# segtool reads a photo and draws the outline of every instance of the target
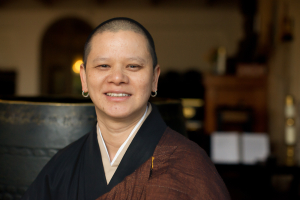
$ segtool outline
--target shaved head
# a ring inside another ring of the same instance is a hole
[[[143,35],[146,39],[148,44],[147,45],[150,54],[152,58],[153,66],[154,69],[157,64],[157,59],[155,49],[154,42],[151,35],[150,34],[142,25],[135,21],[131,19],[127,18],[114,18],[104,22],[95,28],[88,38],[85,45],[84,51],[84,55],[83,59],[84,63],[84,67],[86,67],[87,62],[87,58],[90,52],[92,47],[91,42],[92,39],[95,35],[100,34],[107,31],[108,32],[128,31],[132,31],[139,34]]]

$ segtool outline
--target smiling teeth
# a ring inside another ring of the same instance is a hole
[[[120,97],[127,96],[131,96],[129,94],[121,93],[106,93],[107,96]]]

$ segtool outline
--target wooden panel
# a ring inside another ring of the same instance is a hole
[[[258,78],[240,78],[233,76],[212,76],[208,75],[204,77],[205,93],[205,119],[204,124],[205,132],[209,134],[214,131],[216,131],[217,124],[216,123],[216,108],[219,106],[227,106],[236,107],[240,106],[251,107],[254,112],[254,121],[253,128],[255,132],[267,132],[266,107],[266,77]]]

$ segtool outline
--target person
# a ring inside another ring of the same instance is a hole
[[[83,96],[89,96],[94,103],[97,117],[97,125],[88,133],[78,140],[61,150],[48,162],[22,198],[24,200],[71,200],[136,199],[230,199],[228,192],[224,183],[207,155],[199,146],[168,127],[162,119],[156,107],[148,102],[150,96],[156,96],[160,71],[160,67],[157,63],[154,42],[149,32],[140,23],[128,18],[113,18],[102,23],[93,31],[87,40],[84,51],[84,62],[81,66],[80,75],[82,84]]]

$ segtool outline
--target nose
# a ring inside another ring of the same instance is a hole
[[[123,83],[128,83],[129,79],[127,75],[125,74],[123,69],[120,67],[115,67],[111,69],[111,72],[108,78],[108,82],[111,83],[115,84],[116,85],[125,84]]]

